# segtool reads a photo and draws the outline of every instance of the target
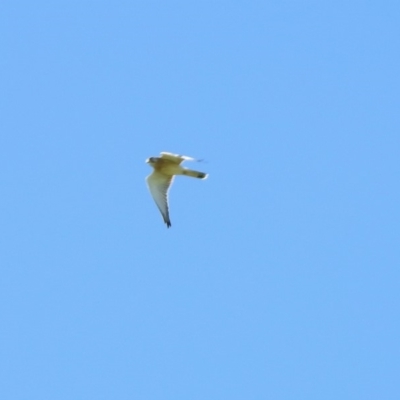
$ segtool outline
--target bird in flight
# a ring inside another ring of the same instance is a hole
[[[207,174],[202,172],[191,170],[179,165],[184,161],[189,160],[195,161],[195,159],[190,157],[165,152],[161,152],[160,157],[149,157],[146,161],[154,170],[146,179],[147,185],[154,200],[162,215],[164,221],[169,229],[171,222],[169,217],[168,196],[168,191],[174,179],[174,175],[183,175],[196,178],[203,179],[207,178]]]

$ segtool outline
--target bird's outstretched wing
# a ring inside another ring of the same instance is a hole
[[[185,160],[190,161],[197,161],[194,158],[182,155],[174,154],[166,152],[161,152],[161,158],[166,159],[170,161],[174,162],[178,164]]]
[[[173,176],[167,176],[155,170],[146,179],[147,184],[151,194],[156,204],[159,209],[168,228],[171,226],[169,215],[168,200],[167,192],[173,180]]]

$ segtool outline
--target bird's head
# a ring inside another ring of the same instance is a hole
[[[152,167],[158,160],[158,158],[156,157],[151,157],[147,159],[146,162],[147,163],[151,165]]]

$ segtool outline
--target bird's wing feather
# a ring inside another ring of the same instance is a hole
[[[173,176],[168,176],[161,173],[156,170],[146,178],[147,184],[151,194],[153,198],[163,217],[164,221],[169,228],[171,225],[169,216],[168,199],[167,193],[170,186],[173,180]]]
[[[161,152],[161,158],[166,159],[170,161],[175,162],[179,164],[183,161],[185,160],[190,161],[195,161],[195,159],[191,157],[165,152]]]

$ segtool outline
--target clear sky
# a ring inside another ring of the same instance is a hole
[[[0,249],[0,398],[10,400],[152,399],[396,400],[400,398],[400,250],[400,162],[400,3],[396,1],[117,1],[15,1],[0,4],[0,80],[1,84],[0,183],[1,226]],[[152,170],[144,160],[163,151],[183,154],[205,160],[185,165],[210,174],[206,181],[177,177],[170,193],[171,229],[167,229],[146,187],[145,178]]]

